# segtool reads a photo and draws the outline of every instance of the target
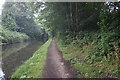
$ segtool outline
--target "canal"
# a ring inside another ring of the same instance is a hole
[[[43,43],[44,42],[32,41],[31,42],[19,43],[18,43],[7,45],[2,46],[2,63],[1,61],[2,66],[2,70],[5,75],[5,78],[10,78],[11,76],[19,66],[20,66],[27,60],[31,57],[32,57],[33,53],[37,50],[38,50],[38,49]]]

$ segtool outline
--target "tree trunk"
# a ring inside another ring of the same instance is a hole
[[[69,5],[70,11],[70,31],[72,31],[73,23],[73,18],[72,7],[72,3],[70,1],[70,7]]]
[[[76,32],[78,32],[78,26],[79,28],[78,21],[78,6],[76,1]]]

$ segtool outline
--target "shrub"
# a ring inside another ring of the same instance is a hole
[[[5,43],[11,43],[22,42],[29,39],[29,37],[25,34],[14,31],[6,30],[7,29],[2,29],[0,32],[0,39],[2,39],[2,42]]]

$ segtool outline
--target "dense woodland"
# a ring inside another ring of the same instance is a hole
[[[41,22],[47,28],[52,37],[56,37],[58,41],[62,46],[62,49],[66,59],[72,63],[73,63],[74,67],[81,72],[82,70],[84,74],[85,73],[88,73],[87,76],[110,76],[112,75],[117,76],[117,75],[119,71],[118,67],[120,56],[120,2],[109,2],[99,3],[93,2],[89,3],[85,2],[82,3],[70,2],[68,3],[46,3],[42,6],[44,6],[44,9],[39,12],[41,12],[38,16],[40,17],[37,17],[40,23]],[[90,67],[88,70],[85,69],[86,65]],[[92,71],[91,66],[94,68]]]
[[[27,38],[36,39],[42,39],[47,36],[47,32],[51,37],[56,39],[58,43],[60,48],[63,53],[65,60],[69,61],[74,67],[78,72],[82,72],[86,76],[100,76],[110,76],[108,77],[115,76],[115,78],[120,71],[119,68],[120,50],[120,2],[100,2],[102,3],[93,2],[87,3],[89,2],[61,2],[57,3],[39,2],[25,3],[21,2],[23,3],[5,3],[2,15],[2,24],[3,32],[2,37],[0,34],[0,39],[1,37],[5,43],[9,38],[5,38],[5,37],[10,35],[11,31],[13,34],[19,32],[19,35]]]
[[[34,19],[34,14],[32,13],[34,13],[31,8],[31,6],[30,8],[31,3],[19,2],[6,2],[3,7],[1,18],[1,27],[0,27],[2,31],[0,35],[0,39],[1,38],[3,43],[12,43],[24,41],[32,39],[32,40],[37,39],[35,40],[39,40],[43,39],[42,40],[46,38],[46,40],[48,36],[45,30],[42,26],[37,24]]]

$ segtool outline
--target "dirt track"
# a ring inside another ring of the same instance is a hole
[[[46,64],[44,70],[44,72],[43,77],[46,78],[75,78],[75,73],[71,67],[64,61],[62,55],[59,50],[55,41],[53,40],[50,45],[48,49],[47,57]]]

